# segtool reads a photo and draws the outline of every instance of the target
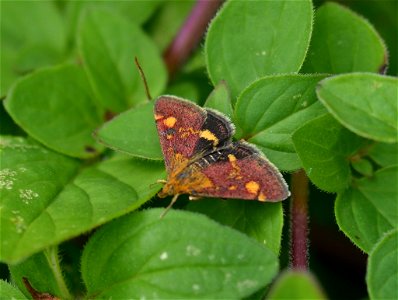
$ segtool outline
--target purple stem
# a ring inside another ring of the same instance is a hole
[[[308,268],[308,216],[308,187],[309,183],[308,178],[303,169],[292,174],[292,187],[291,208],[290,215],[291,219],[290,226],[291,237],[290,262],[293,269],[298,270],[307,270]]]
[[[222,0],[197,0],[197,1],[194,7],[172,42],[166,50],[163,55],[170,77],[173,77],[192,52],[197,46],[201,40],[206,30],[209,23],[223,2]]]

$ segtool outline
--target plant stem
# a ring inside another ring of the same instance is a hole
[[[296,270],[308,270],[308,237],[307,239],[308,231],[308,186],[309,184],[308,177],[302,169],[292,174],[292,194],[290,216],[291,220],[290,225],[291,240],[290,261],[292,268]]]
[[[165,51],[163,55],[170,77],[173,77],[178,70],[187,59],[193,50],[197,47],[203,36],[209,23],[223,2],[222,0],[197,0],[197,1],[194,7],[172,42]]]
[[[52,271],[58,286],[61,294],[60,297],[62,299],[73,299],[73,298],[70,293],[64,280],[60,264],[60,262],[58,254],[58,247],[54,246],[46,249],[44,252],[49,265]]]

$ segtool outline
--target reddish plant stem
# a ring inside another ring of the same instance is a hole
[[[26,277],[23,277],[22,280],[27,290],[31,295],[34,300],[60,300],[60,299],[47,293],[41,293],[34,289]]]
[[[189,15],[172,42],[166,50],[163,55],[170,77],[173,77],[192,52],[197,46],[201,40],[209,23],[223,2],[222,0],[197,0],[197,2]]]
[[[308,186],[309,184],[308,177],[302,169],[292,174],[292,178],[291,182],[292,192],[290,216],[291,220],[290,225],[291,240],[290,261],[292,268],[296,270],[307,270],[308,268],[308,216]]]

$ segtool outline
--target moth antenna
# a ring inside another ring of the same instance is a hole
[[[142,69],[137,57],[135,57],[135,63],[137,67],[140,74],[142,80],[144,84],[146,95],[149,102],[152,98],[150,94],[149,88],[147,82],[145,75]]]
[[[180,194],[175,194],[172,199],[170,203],[165,209],[160,216],[160,219],[164,217],[176,201],[179,195]]]

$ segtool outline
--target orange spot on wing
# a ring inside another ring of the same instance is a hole
[[[250,181],[245,184],[245,186],[246,190],[251,194],[257,194],[260,188],[260,186],[257,182],[253,181]]]
[[[164,120],[163,121],[164,125],[169,128],[175,127],[174,126],[177,121],[177,119],[176,118],[171,116],[172,117],[169,117]]]
[[[235,186],[230,186],[229,185],[228,190],[235,190],[238,188]]]
[[[265,202],[267,200],[265,194],[264,194],[261,192],[258,197],[258,200],[262,202]]]

